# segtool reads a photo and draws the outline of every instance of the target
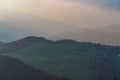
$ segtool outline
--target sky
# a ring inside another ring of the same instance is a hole
[[[79,41],[92,42],[105,44],[114,45],[120,45],[120,35],[119,37],[120,31],[120,0],[0,0],[0,41],[11,41],[16,40],[22,38],[26,36],[38,36],[43,37],[54,40],[63,39],[73,39]]]

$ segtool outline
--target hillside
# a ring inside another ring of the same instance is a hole
[[[48,40],[44,38],[31,36],[32,37],[27,37],[23,39],[18,40],[13,42],[7,43],[2,44],[2,46],[0,46],[0,53],[1,55],[5,55],[17,58],[23,61],[28,64],[32,65],[36,69],[41,69],[46,72],[51,74],[60,75],[58,76],[69,78],[73,80],[112,80],[115,78],[119,78],[120,68],[119,70],[120,64],[120,47],[118,46],[109,46],[98,44],[81,42],[77,42],[73,40],[60,40],[56,41]]]
[[[35,69],[29,65],[24,63],[21,61],[17,59],[12,58],[5,56],[0,56],[0,80],[64,80],[66,79],[62,78],[52,75],[46,73],[38,69]]]

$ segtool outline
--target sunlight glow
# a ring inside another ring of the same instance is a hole
[[[7,12],[7,9],[10,8],[11,5],[13,5],[14,0],[0,0],[0,21],[3,19]]]
[[[0,9],[8,8],[13,2],[15,0],[0,0]]]

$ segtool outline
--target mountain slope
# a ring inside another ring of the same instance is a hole
[[[119,73],[120,69],[119,70],[120,64],[120,60],[119,56],[120,52],[120,47],[118,46],[114,47],[112,46],[108,46],[97,44],[81,42],[77,42],[73,40],[62,40],[54,41],[48,40],[44,38],[38,37],[28,37],[23,39],[9,43],[5,43],[2,47],[1,45],[1,50],[0,52],[2,55],[6,55],[17,58],[33,66],[35,67],[33,68],[38,68],[43,70],[49,73],[58,75],[64,77],[69,78],[73,80],[112,80],[117,77],[119,77]]]
[[[0,80],[64,80],[64,78],[56,77],[58,76],[51,75],[39,70],[34,69],[34,68],[29,65],[24,63],[21,61],[17,59],[12,58],[5,56],[0,56]]]

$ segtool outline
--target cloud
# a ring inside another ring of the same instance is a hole
[[[117,2],[110,4],[112,1],[108,2],[107,0],[101,1],[101,2],[97,0],[73,0],[73,2],[68,1],[64,2],[65,0],[63,2],[56,0],[13,0],[13,2],[10,6],[6,7],[2,15],[0,15],[0,21],[2,21],[9,25],[3,27],[0,27],[0,28],[2,35],[0,36],[4,35],[7,37],[6,40],[14,40],[23,36],[33,35],[38,36],[43,36],[52,39],[56,39],[69,38],[78,40],[94,42],[98,42],[110,44],[118,44],[120,39],[118,37],[119,32],[116,30],[120,30],[116,26],[114,30],[114,28],[111,28],[111,26],[116,25],[119,27],[120,25],[119,20],[120,22],[120,11],[112,8],[109,9],[100,7],[96,7],[95,3],[96,4],[104,5],[108,4],[113,5],[113,4],[117,4]],[[77,1],[82,1],[78,4],[79,3],[76,4],[75,2]],[[110,36],[111,34],[112,36],[112,37]],[[113,0],[115,1],[117,0]]]
[[[63,1],[71,2],[80,3],[90,4],[96,6],[105,7],[109,8],[118,9],[120,8],[120,0],[62,0]],[[60,0],[60,1],[61,1],[61,0]]]
[[[7,42],[5,41],[9,42],[7,41],[12,41],[22,37],[24,37],[22,36],[26,34],[26,31],[23,29],[19,27],[15,27],[14,25],[4,22],[0,22],[0,41],[2,41]]]
[[[64,39],[62,38],[67,39],[65,38],[70,39],[74,39],[78,41],[85,42],[91,42],[96,43],[94,42],[99,43],[110,45],[120,45],[120,35],[119,37],[120,31],[119,33],[120,29],[120,26],[119,28],[120,25],[110,25],[112,26],[103,26],[105,27],[101,26],[103,27],[100,26],[95,28],[83,29],[74,30],[69,32],[63,33],[61,36],[60,34],[56,35],[57,37],[57,39]]]

